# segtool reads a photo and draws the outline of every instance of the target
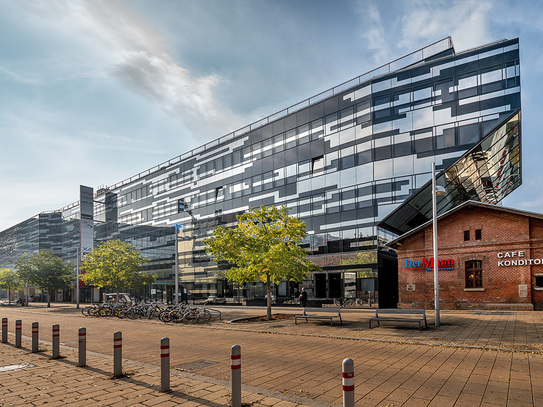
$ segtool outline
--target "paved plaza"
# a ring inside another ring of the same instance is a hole
[[[341,365],[344,358],[353,358],[355,367],[355,399],[358,406],[543,406],[543,313],[522,311],[441,311],[441,327],[434,327],[432,310],[428,312],[429,328],[419,332],[415,324],[386,324],[369,330],[368,321],[375,311],[367,309],[342,311],[344,324],[314,321],[295,324],[293,319],[245,324],[226,323],[232,319],[265,314],[265,309],[257,307],[220,307],[222,319],[199,325],[165,324],[156,320],[137,320],[85,317],[71,304],[54,304],[48,309],[41,303],[26,307],[0,307],[0,316],[9,318],[8,344],[0,344],[0,367],[17,365],[20,369],[0,371],[0,406],[19,405],[57,405],[152,406],[156,405],[225,406],[230,405],[230,347],[239,343],[242,353],[242,400],[246,406],[336,406],[342,404]],[[160,393],[160,340],[169,336],[171,347],[171,393]],[[123,333],[123,367],[126,377],[112,380],[113,334],[116,330]],[[79,326],[87,329],[87,368],[77,367],[77,335]],[[61,360],[51,360],[51,326],[60,324]],[[31,322],[40,323],[40,352],[31,354]],[[15,319],[22,319],[22,348],[14,348]],[[298,313],[300,308],[274,308],[274,313]]]

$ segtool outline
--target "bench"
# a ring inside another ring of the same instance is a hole
[[[340,321],[340,324],[342,324],[341,312],[340,308],[309,308],[305,307],[302,314],[295,315],[295,325],[298,319],[305,319],[307,323],[309,319],[329,319],[332,326],[333,317],[334,318],[338,317]]]
[[[372,329],[372,321],[376,321],[379,327],[381,321],[401,322],[415,322],[419,324],[419,330],[422,330],[422,324],[424,321],[424,327],[427,328],[427,324],[426,315],[425,309],[376,309],[375,317],[369,318],[369,328]]]

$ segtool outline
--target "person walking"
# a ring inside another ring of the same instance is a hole
[[[307,303],[307,293],[304,286],[302,289],[301,293],[299,297],[300,303],[301,306],[305,308]]]

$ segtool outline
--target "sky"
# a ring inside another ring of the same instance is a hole
[[[543,126],[540,97],[543,92],[543,0],[221,0],[0,0],[0,227],[1,231],[44,211],[54,211],[79,200],[79,186],[107,187],[292,105],[450,35],[457,52],[505,38],[520,38],[523,152],[523,185],[503,201],[506,206],[543,213],[543,190],[540,179],[543,139],[538,135]]]

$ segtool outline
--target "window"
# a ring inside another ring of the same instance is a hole
[[[481,240],[482,238],[482,229],[476,229],[475,232],[475,240]]]
[[[312,159],[312,174],[315,175],[323,171],[324,167],[324,158],[322,155]]]
[[[482,288],[482,260],[470,260],[465,263],[465,288]]]
[[[535,279],[535,288],[538,289],[543,290],[543,274],[536,274],[538,275],[534,275]]]
[[[185,203],[183,199],[179,199],[178,202],[178,213],[181,213],[185,212]]]
[[[222,187],[216,187],[215,190],[215,202],[217,202],[223,199],[224,199],[224,187],[220,186]]]
[[[464,230],[464,241],[469,241],[470,239],[470,230]]]

